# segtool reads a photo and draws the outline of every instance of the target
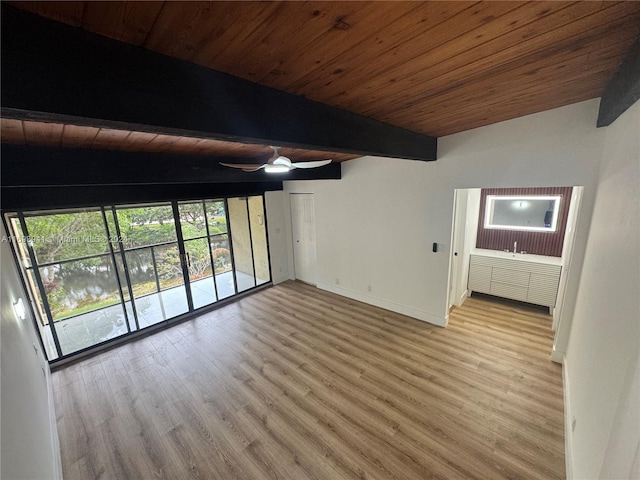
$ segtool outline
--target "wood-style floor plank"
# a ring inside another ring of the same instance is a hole
[[[553,340],[550,317],[542,310],[486,298],[471,298],[451,313],[448,327],[441,328],[316,289],[298,282],[286,282],[184,323],[102,353],[52,373],[65,480],[137,478],[344,480],[355,479],[564,479],[563,399],[561,367],[549,361]]]

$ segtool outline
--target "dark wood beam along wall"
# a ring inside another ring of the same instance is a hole
[[[614,122],[620,115],[640,99],[640,38],[638,38],[630,50],[622,64],[612,79],[608,83],[602,96],[597,123],[597,127],[602,127],[607,126]]]
[[[42,147],[3,144],[0,151],[2,159],[2,210],[42,209],[87,206],[109,203],[147,202],[175,199],[212,198],[226,196],[258,194],[271,190],[282,190],[282,180],[327,179],[341,179],[341,164],[337,163],[314,169],[297,169],[275,176],[262,171],[248,173],[224,167],[217,162],[222,159],[200,156],[157,153]]]

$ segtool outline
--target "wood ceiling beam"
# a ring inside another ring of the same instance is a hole
[[[250,143],[271,144],[300,148],[431,161],[436,159],[437,139],[260,85],[184,61],[163,55],[30,14],[2,3],[2,81],[1,102],[2,116],[107,128],[115,128]]]
[[[262,170],[255,172],[247,172],[222,166],[219,161],[236,163],[239,159],[230,157],[209,157],[150,152],[127,152],[111,150],[81,149],[3,144],[0,148],[2,162],[2,187],[117,185],[207,184],[277,182],[289,180],[341,179],[341,163],[335,163],[312,169],[295,169],[285,173],[271,174]]]
[[[618,70],[608,83],[601,98],[597,123],[597,127],[605,127],[611,124],[640,98],[640,38],[638,38],[631,48]]]

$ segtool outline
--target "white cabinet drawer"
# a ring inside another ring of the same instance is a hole
[[[490,293],[491,285],[492,267],[485,265],[478,265],[471,263],[469,271],[469,275],[468,286],[469,290],[485,293]]]
[[[520,271],[495,267],[492,270],[492,274],[491,278],[492,282],[508,283],[514,285],[525,286],[525,287],[529,285],[530,272],[526,271]]]
[[[550,264],[506,258],[499,258],[481,255],[471,255],[470,262],[468,285],[469,290],[550,307],[555,306],[561,270],[561,266]]]
[[[528,288],[527,286],[523,286],[497,282],[491,281],[491,289],[490,294],[510,299],[523,301],[527,301]]]
[[[551,307],[555,306],[559,281],[559,276],[531,274],[529,289],[527,299],[528,302]]]

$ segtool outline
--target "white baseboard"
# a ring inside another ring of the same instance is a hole
[[[316,287],[330,292],[368,304],[408,316],[442,327],[447,326],[448,316],[438,316],[415,308],[400,304],[384,299],[343,288],[335,285],[318,283]]]
[[[556,363],[561,364],[563,364],[565,360],[565,354],[562,352],[558,351],[553,348],[551,355],[551,360]]]
[[[287,274],[275,276],[272,279],[272,284],[275,285],[281,283],[285,281],[290,280],[288,272]]]
[[[468,297],[469,295],[469,290],[467,289],[465,289],[458,299],[458,302],[455,304],[458,306],[462,306]]]
[[[567,480],[573,480],[574,476],[573,475],[574,470],[573,465],[573,439],[572,422],[573,416],[571,411],[570,392],[570,387],[568,379],[568,367],[566,358],[563,354],[562,368],[563,378],[564,407],[565,429],[565,454],[566,476]]]
[[[63,480],[63,475],[62,464],[58,432],[57,423],[57,417],[55,409],[55,404],[53,392],[53,388],[50,369],[48,365],[44,367],[45,371],[45,381],[47,386],[49,417],[50,425],[51,443],[53,450],[53,470],[56,476],[56,480]],[[43,364],[45,363],[43,359]]]

